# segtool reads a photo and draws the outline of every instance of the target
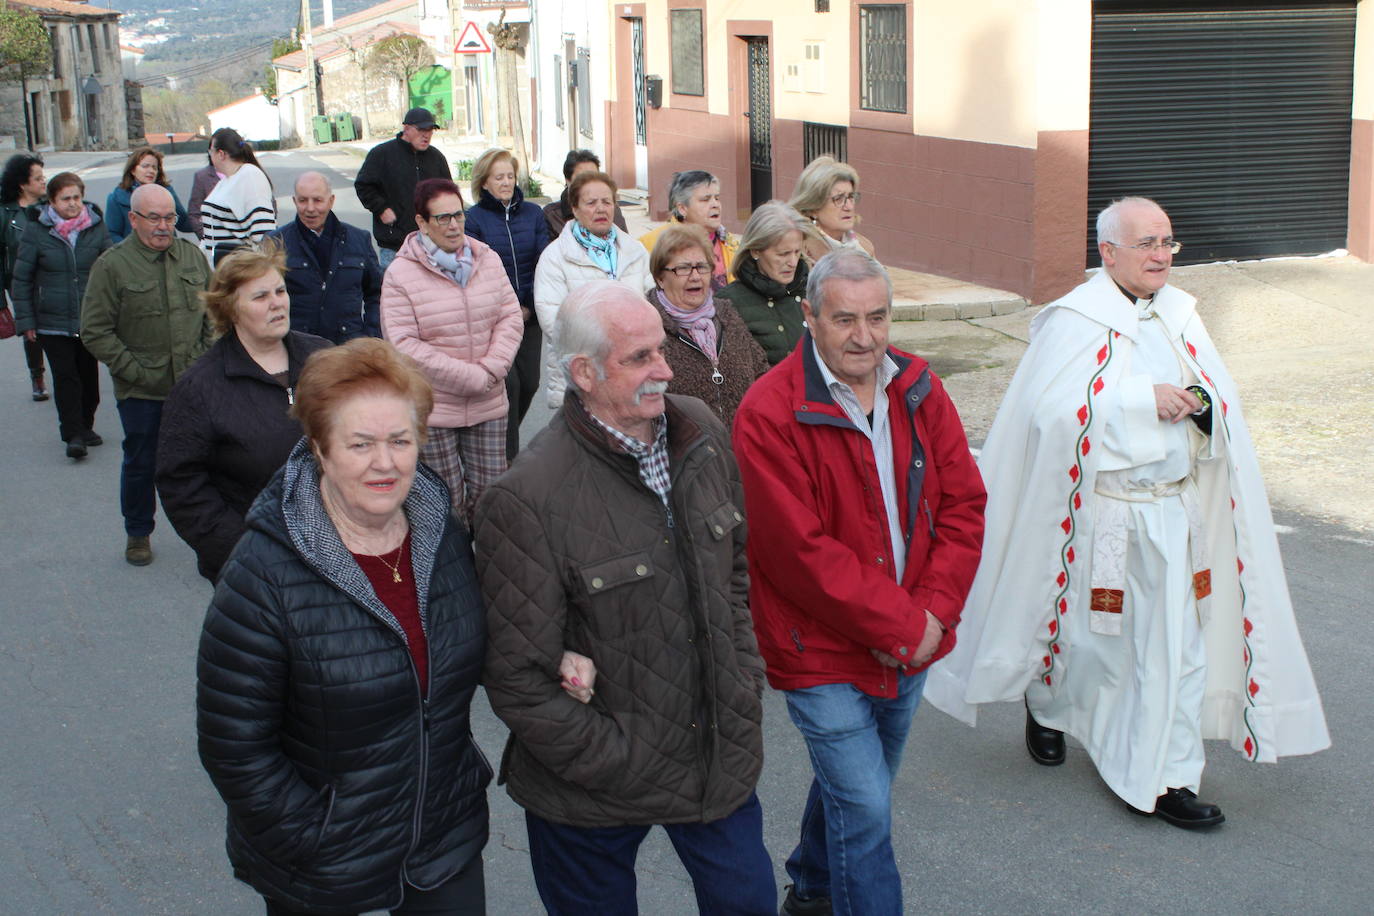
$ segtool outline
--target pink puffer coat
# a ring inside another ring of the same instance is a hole
[[[431,427],[450,428],[468,427],[508,414],[508,403],[504,381],[521,341],[524,328],[519,303],[498,255],[483,243],[469,238],[475,266],[465,289],[457,284],[431,263],[416,232],[409,235],[384,275],[380,308],[383,337],[417,360],[434,389],[434,408],[426,424]]]

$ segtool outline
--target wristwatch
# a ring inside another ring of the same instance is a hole
[[[1188,386],[1186,390],[1196,396],[1202,405],[1199,409],[1192,412],[1192,416],[1200,416],[1206,413],[1211,409],[1212,403],[1209,395],[1203,387],[1199,385]]]

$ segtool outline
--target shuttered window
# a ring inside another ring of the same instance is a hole
[[[1356,3],[1099,3],[1094,5],[1089,171],[1089,265],[1098,263],[1092,224],[1097,212],[1112,199],[1132,194],[1154,197],[1170,213],[1175,235],[1186,244],[1176,263],[1324,252],[1346,244]]]

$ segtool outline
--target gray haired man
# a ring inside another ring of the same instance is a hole
[[[692,879],[700,912],[719,914],[775,914],[777,903],[771,862],[762,840],[762,812],[754,791],[762,763],[761,700],[763,673],[749,614],[742,493],[726,430],[701,400],[664,394],[672,372],[665,361],[663,321],[643,297],[613,281],[595,281],[576,290],[561,307],[554,336],[568,384],[563,408],[478,503],[475,531],[478,562],[488,610],[489,647],[484,681],[494,710],[512,730],[500,774],[514,800],[525,808],[533,871],[543,904],[550,913],[634,911],[636,850],[653,825],[663,825]],[[595,663],[595,693],[576,699],[560,687],[560,661],[569,649]]]

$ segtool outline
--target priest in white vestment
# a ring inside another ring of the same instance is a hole
[[[1133,808],[1186,828],[1212,827],[1225,820],[1218,805],[1198,800],[1206,738],[1223,738],[1253,762],[1315,752],[1330,745],[1324,715],[1294,618],[1268,502],[1234,385],[1196,311],[1193,297],[1166,282],[1178,245],[1164,210],[1147,198],[1125,198],[1102,211],[1096,224],[1103,271],[1035,316],[1028,349],[1003,401],[978,463],[988,489],[987,529],[981,565],[963,614],[958,646],[931,671],[925,694],[938,708],[974,725],[977,703],[1026,699],[1026,747],[1035,761],[1051,767],[1064,761],[1063,732],[1082,742],[1106,784]]]

